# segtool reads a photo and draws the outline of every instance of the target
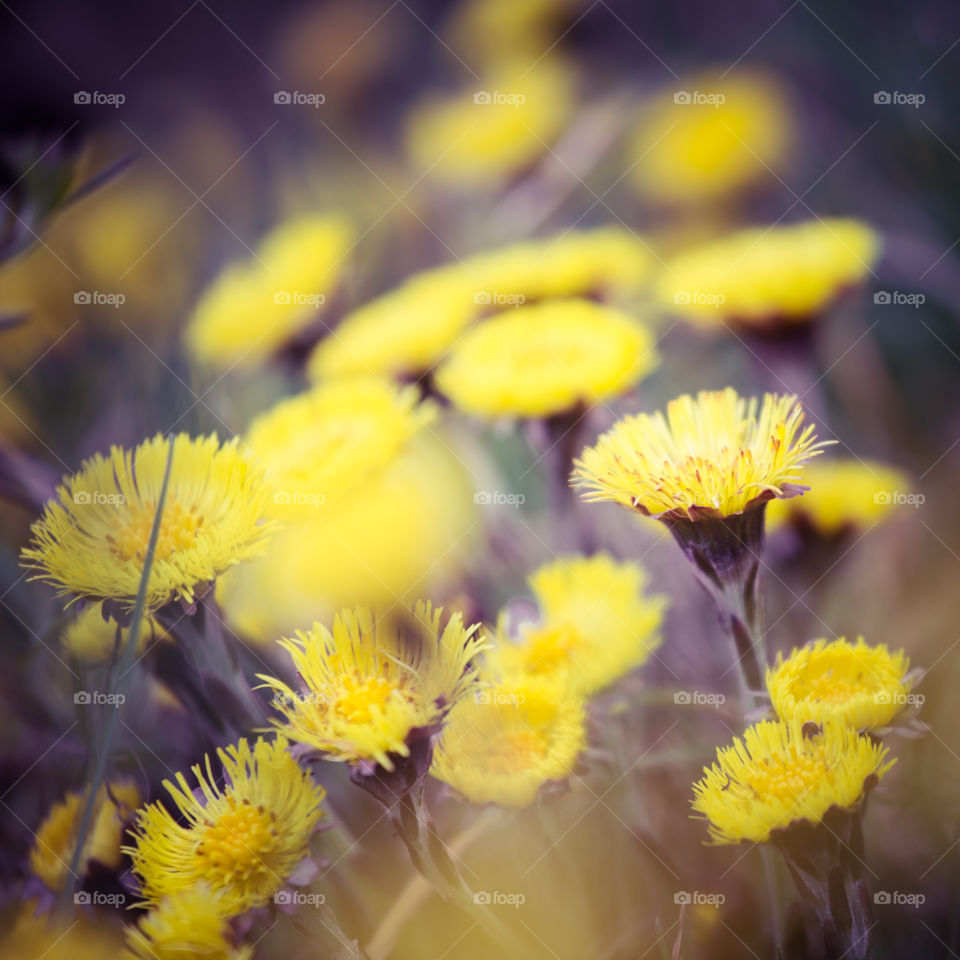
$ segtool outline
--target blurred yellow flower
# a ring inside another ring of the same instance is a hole
[[[879,253],[880,238],[869,225],[853,219],[817,219],[796,224],[744,230],[678,255],[666,264],[657,285],[657,294],[664,307],[700,326],[715,327],[728,323],[751,327],[807,322],[825,311],[845,290],[861,282],[870,271]]]
[[[573,482],[588,500],[609,500],[648,515],[688,516],[692,520],[705,511],[725,516],[740,513],[760,498],[787,497],[801,492],[794,487],[807,460],[818,454],[825,443],[816,441],[813,424],[804,426],[804,413],[795,396],[766,394],[762,400],[741,397],[731,388],[713,392],[701,391],[696,398],[686,394],[669,402],[666,414],[638,414],[621,419],[576,461]]]
[[[182,773],[176,774],[176,785],[166,780],[164,784],[185,823],[181,823],[160,804],[150,804],[138,812],[134,846],[123,848],[131,857],[144,902],[153,905],[204,882],[230,915],[267,903],[309,853],[310,838],[323,814],[320,804],[326,792],[293,759],[283,736],[271,742],[259,738],[251,748],[246,739],[218,751],[226,786],[217,788],[209,756],[191,769],[198,786],[192,788]]]
[[[436,384],[462,411],[487,417],[545,417],[570,410],[579,404],[590,405],[625,393],[659,364],[652,334],[625,312],[585,300],[545,300],[484,321],[462,337],[436,372]]]
[[[82,913],[78,916],[62,919],[41,913],[36,902],[31,901],[22,908],[11,930],[0,938],[0,955],[17,960],[100,960],[118,955],[121,949],[120,933],[114,924],[98,923]]]
[[[253,366],[266,359],[308,327],[334,293],[348,262],[355,234],[352,224],[341,214],[304,214],[280,223],[261,241],[251,259],[226,266],[204,293],[195,308],[184,333],[186,348],[193,361],[219,370]]]
[[[889,749],[836,721],[825,721],[822,732],[805,737],[802,720],[762,721],[751,727],[729,747],[718,749],[716,763],[704,769],[704,777],[694,785],[693,809],[708,821],[711,840],[716,844],[757,843],[770,841],[772,831],[782,831],[798,820],[819,823],[830,808],[851,809],[860,803],[868,789],[888,771],[895,761],[884,761]]]
[[[65,796],[64,800],[54,805],[36,832],[34,845],[30,853],[30,870],[51,889],[59,890],[66,885],[72,860],[77,848],[78,835],[87,799],[87,792],[71,791]],[[117,868],[121,862],[121,842],[125,825],[141,801],[140,793],[134,784],[127,782],[115,782],[99,789],[93,809],[93,817],[77,867],[80,877],[87,873],[94,861],[108,868]]]
[[[555,56],[543,58],[533,64],[526,58],[502,61],[492,65],[490,71],[465,90],[428,96],[415,106],[408,117],[406,133],[407,152],[413,165],[430,177],[453,184],[471,187],[496,185],[531,166],[546,153],[565,126],[573,106],[575,79],[572,67]]]
[[[886,518],[896,505],[898,496],[907,496],[911,486],[909,478],[900,470],[877,462],[854,459],[824,459],[810,464],[805,470],[804,481],[811,488],[802,497],[770,503],[767,515],[767,530],[772,531],[791,523],[808,526],[824,537],[833,537],[850,529],[866,529]]]
[[[316,379],[355,374],[418,374],[432,367],[472,322],[489,313],[548,298],[585,296],[626,297],[640,289],[652,273],[653,256],[645,239],[622,228],[608,226],[585,230],[572,230],[542,239],[524,241],[470,256],[460,262],[423,271],[348,315],[332,334],[319,343],[310,359],[308,372]]]
[[[821,639],[793,651],[785,661],[780,654],[775,668],[767,671],[767,686],[774,709],[782,720],[821,723],[834,719],[860,730],[869,730],[884,726],[904,709],[910,692],[909,661],[902,650],[890,652],[885,645],[868,646],[861,636],[854,645],[843,638],[833,641]]]
[[[628,159],[632,162],[632,181],[636,189],[647,198],[673,204],[696,204],[720,199],[780,170],[791,144],[793,121],[788,103],[778,84],[770,76],[746,71],[723,75],[706,73],[688,78],[684,90],[671,90],[651,99],[630,142]]]
[[[441,434],[422,429],[434,416],[434,405],[419,402],[416,388],[398,389],[366,378],[327,382],[264,413],[249,428],[248,445],[254,458],[266,468],[273,504],[269,509],[282,525],[262,557],[238,566],[218,582],[218,599],[231,626],[254,641],[271,641],[317,619],[331,617],[340,607],[361,604],[386,605],[447,583],[461,570],[476,522],[473,487],[466,470]]]
[[[275,694],[274,702],[284,719],[273,721],[294,741],[322,751],[330,760],[375,763],[391,771],[395,768],[391,755],[410,756],[409,737],[441,723],[452,706],[473,686],[472,660],[486,645],[476,634],[477,624],[466,629],[458,612],[441,621],[442,610],[422,601],[391,615],[375,616],[367,607],[341,611],[334,620],[332,632],[317,622],[311,631],[297,633],[297,638],[278,641],[290,654],[302,687],[299,693],[277,678],[258,675]]]
[[[87,604],[84,608],[65,628],[62,637],[63,649],[83,662],[94,664],[108,660],[112,654],[117,643],[117,624],[104,617],[102,602]],[[153,617],[148,617],[142,627],[138,645],[138,653],[142,653],[158,636],[164,635],[162,629]],[[121,632],[120,645],[125,644],[129,631],[126,627]]]
[[[253,949],[237,947],[234,942],[222,902],[212,894],[208,886],[202,882],[163,898],[158,905],[143,916],[137,925],[128,926],[126,932],[127,950],[123,960],[222,960],[249,960]]]
[[[58,585],[60,593],[95,599],[120,601],[128,609],[134,605],[165,470],[170,441],[174,444],[173,463],[147,595],[148,609],[155,609],[172,600],[193,601],[196,590],[213,581],[232,565],[260,551],[272,528],[263,522],[268,501],[262,474],[238,448],[235,440],[221,446],[215,434],[195,439],[183,433],[170,440],[158,434],[130,451],[114,446],[107,457],[98,454],[85,461],[79,473],[65,479],[32,528],[33,541],[21,554],[25,566],[38,572],[35,578]]]
[[[438,742],[431,770],[432,775],[448,784],[470,801],[478,804],[491,803],[511,807],[532,805],[545,783],[567,779],[574,770],[577,759],[586,746],[583,701],[561,682],[540,677],[527,677],[499,681],[477,691],[452,710]]]
[[[563,557],[537,568],[528,579],[540,611],[539,621],[520,625],[518,643],[506,640],[507,628],[505,617],[501,615],[498,646],[486,656],[493,673],[507,677],[557,677],[578,695],[591,696],[643,664],[661,643],[660,628],[666,603],[665,597],[645,595],[646,572],[636,564],[619,562],[607,554]]]

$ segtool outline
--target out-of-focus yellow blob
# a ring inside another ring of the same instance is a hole
[[[119,929],[115,926],[97,923],[83,915],[60,920],[38,913],[36,902],[31,902],[24,905],[12,929],[6,936],[0,939],[0,955],[10,958],[42,958],[46,960],[99,960],[120,955],[122,943]]]
[[[791,144],[793,120],[788,102],[778,83],[768,75],[744,71],[728,75],[706,73],[686,79],[683,89],[671,89],[651,99],[628,145],[632,184],[645,197],[672,205],[718,200],[772,174],[781,167]]]

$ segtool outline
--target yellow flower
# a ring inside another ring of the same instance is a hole
[[[159,904],[141,919],[138,925],[127,927],[127,951],[124,955],[125,960],[222,960],[248,960],[252,955],[252,948],[239,948],[234,945],[223,904],[215,898],[206,884],[199,883],[163,898]]]
[[[0,938],[0,955],[15,960],[101,960],[119,955],[121,948],[119,934],[115,925],[96,922],[84,913],[65,919],[43,914],[34,900],[24,905],[11,930]]]
[[[414,107],[407,121],[406,140],[408,155],[417,169],[438,180],[470,187],[496,185],[531,166],[545,153],[563,130],[572,109],[574,78],[571,66],[555,56],[541,59],[532,66],[529,59],[506,60],[493,65],[489,73],[466,89],[427,97]]]
[[[436,372],[436,385],[463,410],[486,417],[508,416],[543,417],[569,410],[581,403],[589,405],[624,393],[655,368],[658,359],[652,335],[623,311],[584,300],[556,300],[533,304],[485,321],[465,335]]]
[[[822,639],[796,650],[785,660],[779,654],[776,668],[767,671],[767,685],[774,708],[782,720],[796,719],[818,723],[833,720],[847,724],[858,730],[868,730],[885,726],[903,709],[910,691],[909,661],[902,650],[891,653],[885,645],[867,646],[861,636],[854,645],[843,638],[830,642]]]
[[[465,699],[452,711],[439,740],[431,769],[432,775],[448,784],[473,803],[495,803],[503,806],[522,807],[534,803],[541,788],[550,781],[564,780],[573,772],[579,755],[586,746],[583,701],[562,683],[544,678],[531,677],[497,682]]]
[[[886,518],[895,506],[895,494],[907,494],[911,486],[909,478],[900,470],[876,462],[853,459],[826,459],[809,465],[805,472],[805,482],[811,488],[803,497],[770,503],[767,516],[767,530],[772,531],[791,523],[810,526],[822,537],[833,537],[849,529],[866,529]]]
[[[86,605],[82,611],[66,626],[62,636],[63,649],[83,662],[94,664],[109,660],[117,643],[117,624],[105,618],[102,605],[100,602]],[[138,646],[138,653],[142,653],[159,636],[163,635],[162,627],[152,618],[147,618],[141,631]],[[118,651],[126,641],[129,631],[126,627],[122,631]]]
[[[805,323],[825,311],[845,290],[861,282],[870,271],[879,253],[879,239],[873,228],[855,219],[831,219],[744,230],[678,255],[665,265],[656,289],[662,304],[698,326],[713,327],[726,323],[760,327],[782,323]]]
[[[341,215],[306,214],[282,222],[266,236],[248,261],[228,265],[207,289],[194,310],[184,334],[187,351],[196,362],[222,370],[238,366],[253,366],[269,357],[309,325],[334,292],[345,267],[354,237],[354,227]]]
[[[868,789],[888,771],[895,761],[885,761],[888,748],[858,734],[856,730],[831,720],[825,723],[822,732],[805,738],[801,719],[789,721],[762,721],[747,729],[742,740],[736,737],[732,746],[718,749],[716,763],[704,769],[704,777],[694,785],[693,809],[708,821],[712,843],[767,842],[773,831],[784,830],[796,821],[820,822],[830,808],[850,809],[858,805]]]
[[[621,227],[601,227],[589,230],[574,230],[542,239],[525,241],[472,255],[458,263],[423,271],[345,317],[335,331],[318,345],[310,359],[308,371],[314,379],[357,374],[415,374],[430,369],[473,321],[488,313],[547,298],[587,296],[623,297],[636,292],[651,274],[653,257],[645,240]]]
[[[342,610],[334,620],[332,632],[316,622],[310,631],[279,642],[290,654],[304,690],[299,694],[279,679],[258,675],[275,693],[275,702],[285,721],[273,720],[292,740],[316,748],[333,760],[374,762],[391,771],[395,768],[390,755],[409,756],[408,737],[439,723],[472,684],[472,660],[486,645],[476,636],[477,624],[465,629],[460,613],[453,614],[441,625],[441,610],[421,601],[393,616],[375,617],[369,609]]]
[[[594,446],[586,449],[575,467],[573,484],[583,489],[586,500],[610,500],[652,516],[668,514],[696,519],[698,511],[708,511],[725,516],[740,513],[757,500],[794,496],[799,490],[794,486],[806,461],[820,452],[823,443],[817,443],[812,425],[803,426],[804,412],[794,396],[765,395],[762,402],[741,397],[731,388],[720,391],[681,396],[668,403],[667,414],[639,414],[619,420]]]
[[[59,593],[118,602],[131,609],[137,594],[171,441],[159,435],[138,445],[133,451],[112,447],[108,456],[96,455],[84,462],[80,472],[65,479],[32,528],[33,542],[22,553],[25,567],[39,571],[36,577],[59,586]],[[262,475],[238,449],[235,440],[221,446],[215,434],[197,439],[181,433],[173,439],[174,456],[147,595],[148,608],[155,609],[172,600],[193,601],[196,590],[208,584],[234,564],[259,552],[272,528],[261,522],[266,508],[266,491]]]
[[[651,101],[631,141],[632,182],[643,196],[669,203],[701,203],[719,199],[765,177],[772,177],[787,153],[791,137],[791,113],[782,92],[770,77],[746,71],[723,76],[705,74],[688,78],[685,90],[664,92]]]
[[[79,830],[87,798],[87,792],[70,791],[61,802],[54,805],[36,833],[35,842],[30,854],[30,870],[52,890],[60,890],[67,883],[71,862],[76,850]],[[121,843],[124,826],[141,800],[139,792],[135,785],[127,782],[114,782],[98,791],[90,827],[77,868],[81,876],[87,872],[91,863],[95,861],[109,868],[117,868],[121,862]]]
[[[645,596],[646,573],[636,564],[618,562],[606,553],[589,557],[569,556],[540,566],[528,580],[540,610],[539,622],[521,625],[519,643],[503,640],[486,658],[494,671],[508,677],[559,677],[577,694],[589,697],[645,662],[661,642],[660,630],[666,598]],[[499,633],[505,637],[507,624],[502,616]]]
[[[176,774],[176,784],[163,782],[186,824],[181,824],[160,804],[150,804],[139,812],[134,847],[123,848],[130,854],[145,902],[154,905],[203,881],[222,904],[224,911],[233,914],[267,903],[309,853],[310,838],[323,813],[320,805],[325,793],[291,756],[286,739],[279,737],[272,743],[260,738],[251,747],[244,738],[236,745],[217,751],[227,785],[218,789],[209,757],[192,768],[198,788],[191,787],[182,773]]]

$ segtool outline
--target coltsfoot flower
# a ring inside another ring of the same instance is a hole
[[[481,323],[462,337],[436,373],[436,385],[464,411],[486,417],[545,417],[569,411],[579,404],[590,405],[625,393],[659,364],[652,335],[625,312],[585,300],[573,299],[542,302],[522,307]]]
[[[818,219],[796,224],[744,230],[680,254],[665,265],[656,289],[665,308],[700,326],[713,327],[726,323],[751,327],[771,327],[777,324],[806,322],[823,313],[844,291],[859,283],[869,274],[879,252],[880,242],[874,230],[866,224],[852,219]]]
[[[810,489],[803,497],[771,502],[767,512],[767,530],[771,531],[792,524],[803,530],[811,530],[820,537],[831,538],[850,530],[864,530],[885,519],[896,508],[899,498],[910,498],[911,481],[903,472],[893,467],[872,461],[824,458],[805,467],[804,478]]]
[[[774,709],[782,720],[821,723],[833,719],[863,731],[885,726],[905,708],[912,685],[908,659],[902,650],[890,652],[885,645],[868,646],[861,636],[854,645],[843,638],[833,641],[821,639],[793,651],[787,659],[779,655],[776,667],[767,673],[767,686]]]
[[[621,419],[576,461],[573,482],[582,490],[585,501],[610,500],[654,518],[669,515],[695,520],[704,515],[726,516],[744,512],[750,505],[777,497],[787,498],[803,491],[797,485],[804,464],[826,444],[816,442],[813,425],[804,425],[804,411],[794,396],[766,394],[762,400],[742,398],[730,387],[723,390],[682,396],[669,402],[666,414],[639,414]]]
[[[806,735],[804,722],[796,717],[790,721],[762,721],[749,728],[742,738],[735,738],[732,746],[718,749],[716,763],[704,769],[704,777],[694,785],[693,810],[708,822],[710,838],[714,844],[758,843],[770,841],[771,835],[799,822],[818,824],[832,808],[847,811],[859,806],[868,790],[888,771],[895,761],[886,761],[888,749],[836,720],[825,721],[821,731]]]
[[[197,363],[223,370],[240,366],[251,366],[263,361],[303,330],[332,297],[345,267],[354,236],[354,228],[341,214],[313,215],[297,216],[276,226],[262,241],[251,260],[227,266],[204,293],[183,334],[188,352]]]
[[[252,949],[238,947],[235,943],[222,902],[214,896],[206,884],[200,883],[165,897],[136,924],[127,927],[125,960],[189,960],[202,957],[206,960],[250,960]]]
[[[518,642],[506,639],[507,625],[502,615],[500,626],[501,641],[486,656],[492,671],[511,678],[550,677],[564,681],[576,694],[591,696],[643,664],[661,643],[660,628],[666,603],[665,597],[645,595],[647,573],[636,564],[618,562],[606,553],[589,556],[567,556],[541,566],[529,576],[529,584],[541,613],[538,622],[520,624]]]
[[[230,915],[265,904],[309,854],[310,838],[323,815],[320,805],[325,792],[291,756],[286,739],[279,736],[274,742],[258,739],[251,747],[246,740],[218,751],[226,786],[217,787],[209,756],[191,769],[198,785],[192,788],[183,773],[176,774],[176,785],[166,780],[164,784],[185,823],[180,823],[158,802],[139,811],[133,846],[124,848],[131,858],[145,904],[156,905],[166,898],[205,883]]]
[[[63,800],[54,805],[36,832],[35,842],[30,854],[30,870],[52,890],[60,890],[67,882],[71,863],[76,851],[79,831],[88,793],[81,791],[70,791]],[[134,784],[127,782],[115,782],[99,789],[93,809],[93,816],[78,863],[78,871],[82,877],[94,862],[108,868],[117,868],[121,862],[121,844],[124,827],[141,801],[140,793]]]
[[[174,599],[190,603],[229,567],[261,551],[272,529],[264,520],[268,497],[262,471],[240,452],[235,441],[221,445],[215,434],[197,439],[181,433],[171,440],[158,435],[130,450],[113,447],[107,457],[98,454],[85,461],[79,473],[65,479],[32,528],[33,542],[21,553],[26,567],[38,571],[35,577],[57,585],[60,594],[118,602],[125,610],[134,607],[171,443],[175,444],[171,473],[147,595],[147,607],[153,610]]]
[[[533,803],[544,785],[570,777],[586,742],[583,701],[561,681],[528,677],[494,682],[464,700],[452,711],[439,739],[431,770],[432,775],[448,784],[469,800],[477,804],[492,803],[510,807],[522,807]]]
[[[105,617],[102,602],[88,604],[67,626],[62,633],[62,643],[64,650],[81,661],[92,664],[108,660],[117,645],[117,625]],[[164,635],[163,630],[154,618],[150,617],[145,621],[141,631],[138,646],[138,653],[142,653],[159,636]],[[129,632],[128,628],[122,628],[120,636],[120,646],[125,643]]]
[[[379,617],[365,607],[341,611],[334,620],[332,632],[317,622],[311,630],[278,642],[290,654],[302,685],[298,692],[279,679],[258,675],[275,694],[274,702],[284,719],[273,721],[291,740],[324,753],[328,759],[348,762],[371,771],[377,764],[391,772],[395,768],[391,755],[409,758],[411,738],[432,736],[453,705],[473,686],[472,659],[487,646],[476,634],[479,625],[464,627],[460,613],[452,614],[442,623],[442,610],[422,601],[394,615]]]

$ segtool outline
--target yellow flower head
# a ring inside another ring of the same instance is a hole
[[[579,696],[557,681],[534,677],[497,682],[465,699],[452,711],[439,740],[431,769],[432,775],[450,785],[470,801],[478,804],[493,803],[510,807],[524,807],[534,802],[542,786],[551,781],[563,780],[573,772],[579,755],[586,745],[583,702]]]
[[[205,292],[193,312],[184,334],[188,354],[198,363],[222,370],[234,367],[255,365],[266,359],[308,326],[336,289],[353,242],[354,228],[342,215],[299,215],[275,227],[263,240],[250,260],[227,266]]]
[[[226,784],[218,788],[209,757],[192,768],[198,788],[192,788],[182,773],[176,774],[176,785],[168,781],[163,783],[187,825],[182,825],[161,804],[150,804],[139,812],[134,846],[123,849],[131,856],[145,902],[155,906],[165,898],[205,883],[222,904],[225,913],[235,914],[266,903],[308,855],[310,838],[323,813],[320,805],[325,793],[291,756],[286,739],[280,737],[272,742],[259,738],[252,747],[242,738],[237,745],[217,750]]]
[[[206,884],[198,883],[163,898],[158,905],[145,914],[138,924],[127,928],[127,950],[123,960],[250,960],[252,949],[235,947],[224,909],[224,904],[213,895]]]
[[[804,737],[804,724],[799,718],[791,721],[762,721],[747,729],[742,739],[735,738],[732,746],[718,749],[716,763],[704,769],[704,777],[694,785],[693,809],[708,821],[711,840],[717,844],[769,841],[773,831],[784,830],[796,821],[820,822],[830,808],[850,809],[858,805],[866,793],[890,768],[895,761],[885,761],[888,748],[835,721],[826,721],[822,733]]]
[[[715,327],[727,323],[761,328],[779,323],[804,323],[816,317],[831,305],[843,291],[861,282],[870,271],[879,251],[879,238],[873,229],[860,221],[848,219],[815,220],[794,224],[744,230],[679,255],[666,264],[657,285],[657,295],[666,308],[703,327]]]
[[[428,602],[420,602],[394,616],[375,617],[369,609],[342,610],[334,620],[332,632],[316,622],[312,630],[278,642],[290,653],[304,691],[298,693],[276,678],[260,675],[266,686],[275,690],[275,702],[285,721],[273,721],[293,740],[321,751],[333,760],[376,763],[391,771],[395,768],[390,755],[410,756],[409,735],[442,722],[450,709],[472,686],[472,660],[486,645],[476,634],[477,624],[466,629],[458,612],[441,624],[441,608],[433,609]]]
[[[435,406],[419,402],[419,391],[414,387],[399,389],[372,378],[353,378],[321,385],[280,402],[254,420],[246,434],[246,447],[264,468],[273,496],[272,513],[286,518],[293,508],[329,506],[395,457],[411,437],[435,416]]]
[[[128,628],[121,629],[120,645],[117,647],[117,624],[104,618],[102,602],[87,604],[82,611],[66,626],[62,636],[62,643],[65,650],[80,661],[93,664],[109,660],[116,646],[118,651],[126,642],[129,632]],[[147,618],[141,631],[138,646],[138,654],[143,652],[157,637],[163,635],[162,627],[152,618]]]
[[[539,622],[521,625],[519,643],[503,639],[486,658],[494,671],[508,677],[550,677],[562,679],[575,693],[588,697],[611,684],[631,670],[642,665],[661,643],[660,629],[666,599],[643,595],[647,575],[639,565],[618,562],[606,553],[589,557],[577,556],[564,557],[540,567],[528,579],[541,613]],[[501,617],[500,635],[505,637],[506,625]]]
[[[668,403],[666,414],[639,414],[619,420],[594,446],[586,449],[575,466],[573,484],[585,490],[586,500],[610,500],[648,515],[685,514],[694,520],[698,510],[709,510],[724,516],[740,513],[756,500],[791,496],[799,492],[794,486],[806,461],[821,451],[812,425],[803,426],[804,412],[794,396],[765,395],[763,400],[741,398],[731,387],[720,391],[681,396]]]
[[[164,476],[170,441],[174,444],[173,462],[147,594],[148,609],[156,609],[171,600],[193,601],[196,588],[207,585],[234,564],[260,551],[272,527],[262,522],[268,504],[263,475],[237,447],[236,440],[221,446],[215,434],[198,439],[181,433],[171,441],[159,435],[130,450],[113,447],[107,457],[96,455],[84,462],[80,472],[65,479],[32,528],[33,542],[22,554],[26,567],[39,571],[36,577],[58,585],[61,594],[120,602],[129,609],[134,605]]]
[[[97,922],[83,912],[68,918],[62,918],[41,912],[36,901],[25,903],[11,930],[0,936],[0,955],[15,960],[103,960],[108,957],[116,957],[120,952],[122,944],[115,924]]]
[[[781,90],[769,77],[745,71],[723,76],[705,74],[687,79],[685,91],[669,90],[651,101],[631,141],[632,181],[643,196],[669,203],[701,203],[715,200],[740,190],[759,179],[772,176],[770,169],[777,169],[787,152],[791,137],[791,112]]]
[[[575,80],[570,66],[554,56],[541,59],[532,67],[528,58],[497,63],[489,74],[466,89],[452,93],[433,95],[421,101],[409,115],[406,133],[407,151],[416,168],[441,181],[471,187],[494,185],[532,165],[542,155],[561,132],[570,114]]]
[[[903,709],[910,691],[909,661],[902,650],[891,653],[885,645],[868,646],[861,636],[854,645],[843,638],[834,641],[820,640],[793,651],[786,661],[779,655],[776,668],[767,671],[767,686],[774,709],[781,718],[821,723],[833,719],[862,731],[885,726]]]
[[[649,278],[653,257],[644,239],[621,227],[601,227],[582,231],[573,230],[543,239],[525,241],[472,255],[458,263],[426,270],[346,316],[333,333],[316,346],[307,370],[314,379],[357,374],[415,374],[430,369],[473,321],[486,314],[543,299],[596,295],[615,296],[633,293]]]
[[[877,462],[854,459],[823,459],[808,466],[805,471],[805,483],[811,488],[803,497],[770,503],[767,515],[767,528],[770,532],[791,522],[811,527],[823,538],[833,537],[849,529],[866,529],[886,518],[896,505],[896,496],[910,491],[911,481],[902,471]]]
[[[464,411],[487,417],[509,416],[542,417],[567,411],[581,403],[590,405],[626,392],[659,363],[652,335],[623,311],[584,300],[557,300],[537,303],[487,320],[466,334],[436,372],[436,385]]]
[[[30,870],[52,890],[62,889],[69,877],[70,866],[76,850],[79,831],[87,797],[87,792],[70,791],[61,802],[54,805],[36,833],[35,842],[30,854]],[[127,782],[115,782],[98,790],[91,823],[78,864],[78,870],[81,876],[88,871],[89,865],[93,860],[109,868],[119,867],[121,860],[121,843],[124,826],[142,799],[135,785]]]

